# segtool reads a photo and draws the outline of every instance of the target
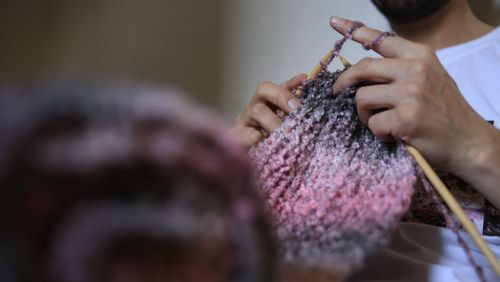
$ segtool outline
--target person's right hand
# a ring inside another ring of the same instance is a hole
[[[238,115],[234,126],[231,130],[231,134],[239,144],[245,147],[250,147],[257,144],[281,125],[282,121],[275,112],[280,109],[286,113],[290,113],[300,106],[300,101],[293,95],[291,91],[301,85],[307,78],[307,74],[300,74],[280,85],[270,82],[263,82],[259,84],[253,97],[242,113]]]

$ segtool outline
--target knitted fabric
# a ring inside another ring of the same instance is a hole
[[[178,91],[136,86],[122,83],[112,84],[64,83],[58,82],[27,86],[0,87],[0,190],[2,202],[2,236],[6,232],[13,241],[11,258],[22,258],[16,266],[16,281],[32,281],[28,269],[41,266],[35,275],[47,274],[43,281],[80,282],[110,281],[108,270],[120,259],[134,260],[131,265],[148,268],[149,257],[161,258],[163,271],[171,270],[169,279],[190,281],[238,281],[269,281],[272,277],[274,250],[267,219],[255,190],[251,163],[242,149],[229,140],[225,124],[214,114],[176,95]],[[41,207],[49,207],[52,216],[44,216],[45,211],[34,213]],[[37,246],[32,252],[13,246]],[[16,241],[31,235],[31,243]],[[43,261],[29,261],[36,256]]]
[[[250,154],[255,164],[262,187],[262,191],[274,218],[277,236],[283,243],[283,256],[285,260],[317,265],[345,264],[358,266],[367,254],[371,253],[381,244],[387,241],[389,233],[408,209],[416,180],[414,163],[401,143],[387,144],[380,141],[359,121],[354,100],[356,88],[348,88],[336,97],[332,95],[332,86],[340,73],[321,72],[316,79],[308,82],[303,88],[302,107],[285,119],[283,125],[262,143],[251,149]]]
[[[337,41],[330,57],[321,62],[322,70],[317,77],[300,87],[302,107],[288,116],[280,115],[284,120],[283,124],[264,141],[251,149],[249,153],[254,162],[264,197],[274,221],[276,234],[280,240],[282,261],[329,268],[333,265],[349,269],[359,267],[365,258],[387,242],[394,228],[409,209],[414,191],[418,191],[417,195],[434,201],[433,208],[448,227],[452,229],[481,280],[485,280],[483,270],[475,261],[470,251],[458,231],[458,225],[401,142],[385,143],[377,139],[359,120],[355,100],[355,94],[359,86],[344,89],[338,96],[333,96],[332,87],[342,71],[330,72],[326,68],[339,53],[343,44],[352,37],[352,33],[364,25],[355,21],[344,37]],[[365,49],[372,49],[388,36],[396,36],[391,32],[385,32],[368,44],[364,44]],[[414,212],[407,217],[421,218]]]
[[[352,269],[361,266],[364,259],[386,243],[403,215],[411,216],[416,214],[408,214],[414,191],[419,191],[419,195],[432,200],[438,216],[457,234],[457,238],[481,280],[485,282],[483,270],[475,261],[468,247],[458,232],[458,225],[401,142],[385,143],[376,138],[358,119],[355,101],[356,87],[347,88],[337,96],[332,96],[332,87],[341,72],[322,72],[303,87],[302,107],[285,118],[283,124],[264,141],[251,149],[249,153],[255,164],[264,197],[274,221],[276,233],[281,243],[281,258],[286,262],[328,268]]]

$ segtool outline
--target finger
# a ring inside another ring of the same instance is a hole
[[[265,138],[264,137],[262,133],[258,130],[254,128],[250,127],[236,127],[232,129],[231,129],[229,133],[234,140],[236,142],[242,146],[246,148],[248,148],[256,145],[261,141]]]
[[[337,94],[345,88],[356,85],[362,82],[367,82],[384,83],[393,82],[397,80],[405,78],[407,71],[410,66],[410,62],[398,59],[386,59],[364,58],[359,62],[340,75],[333,87],[333,91],[334,95]]]
[[[251,108],[250,113],[250,117],[257,125],[265,130],[270,133],[277,129],[282,124],[282,120],[266,105],[262,103],[257,103]]]
[[[300,101],[288,90],[280,86],[270,82],[264,82],[259,84],[255,98],[254,104],[259,103],[270,103],[275,106],[287,113],[289,113],[297,109],[300,105]]]
[[[369,118],[377,112],[387,109],[391,109],[397,106],[402,98],[400,94],[402,90],[402,86],[396,85],[392,85],[383,84],[379,85],[366,86],[359,88],[356,94],[356,103],[357,107],[358,115],[360,119],[363,124],[368,124]]]
[[[414,49],[416,44],[397,36],[390,36],[385,38],[378,44],[372,47],[374,51],[385,57],[393,58],[394,57],[405,58],[411,55],[412,50]],[[369,45],[380,36],[384,32],[364,26],[356,30],[352,35],[353,40],[364,45]],[[332,17],[330,20],[330,24],[335,30],[344,35],[345,35],[353,25],[353,21],[337,17]]]
[[[376,114],[372,116],[368,119],[368,127],[376,137],[380,139],[385,141],[392,140],[393,138],[397,139],[401,139],[401,133],[399,127],[399,123],[397,114],[395,110],[391,108],[391,110],[384,111]]]
[[[300,74],[281,84],[282,87],[290,91],[297,88],[298,87],[306,80],[307,80],[307,74]]]

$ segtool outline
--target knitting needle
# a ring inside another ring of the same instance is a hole
[[[310,74],[309,74],[307,79],[310,80],[315,79],[322,69],[323,65],[330,59],[333,54],[333,50],[328,53],[322,58],[321,62],[314,67]],[[339,53],[339,58],[342,63],[346,69],[352,66],[346,58],[340,54]],[[300,97],[303,93],[300,89],[296,91],[295,95],[296,97]]]
[[[472,238],[474,242],[485,256],[497,274],[500,277],[500,264],[491,250],[488,244],[484,240],[478,232],[471,221],[466,215],[464,211],[439,177],[418,150],[410,145],[406,144],[407,150],[413,157],[433,186],[453,213],[455,214],[462,225]],[[322,67],[320,62],[313,70],[310,74],[308,79],[315,79]],[[352,66],[348,60],[341,55],[339,55],[340,60],[346,69]],[[323,62],[331,56],[331,52],[324,57]]]
[[[475,243],[487,259],[499,277],[500,275],[500,264],[488,245],[478,232],[471,221],[466,215],[464,211],[436,173],[417,149],[409,145],[406,145],[408,152],[412,155],[423,171],[433,186],[437,191],[453,213],[456,215],[463,227],[470,235]]]
[[[322,58],[322,59],[320,63],[317,64],[310,73],[307,78],[307,80],[310,80],[315,79],[322,69],[323,65],[331,58],[333,54],[333,50],[329,52]],[[295,92],[295,96],[298,97],[302,96],[303,93],[300,89]]]
[[[344,66],[347,69],[351,67],[352,66],[351,64],[343,55],[339,54],[339,58],[341,62]]]

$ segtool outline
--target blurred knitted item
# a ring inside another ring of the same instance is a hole
[[[307,83],[303,88],[302,107],[287,117],[282,126],[263,142],[251,149],[250,154],[255,164],[264,195],[274,219],[277,234],[282,243],[282,256],[285,261],[328,267],[333,265],[351,267],[359,266],[365,257],[389,239],[391,230],[395,228],[401,217],[409,208],[416,178],[416,167],[411,157],[401,143],[384,143],[376,138],[360,121],[357,115],[355,100],[356,88],[348,88],[337,96],[332,96],[332,87],[341,72],[330,73],[324,70],[317,78]]]
[[[226,127],[217,116],[175,95],[178,91],[121,84],[59,83],[0,88],[0,150],[1,234],[10,239],[12,268],[16,270],[16,281],[51,281],[66,282],[125,281],[270,281],[273,270],[273,242],[266,218],[255,191],[251,164],[239,147],[228,140]]]

